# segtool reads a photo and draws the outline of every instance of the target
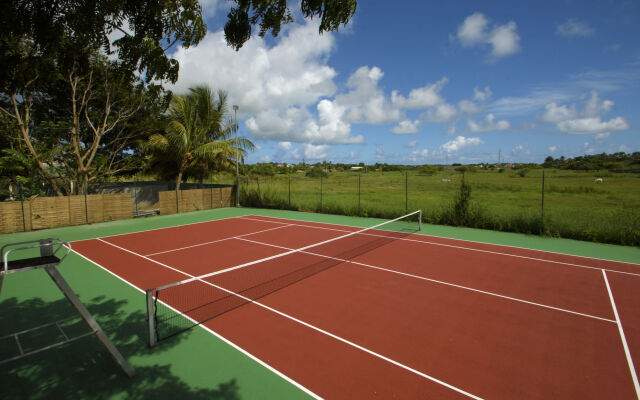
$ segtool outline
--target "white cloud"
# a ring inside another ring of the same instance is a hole
[[[470,115],[475,114],[479,112],[483,109],[480,105],[469,100],[464,99],[458,102],[458,108],[460,113],[466,115]]]
[[[556,34],[560,36],[569,37],[586,37],[591,36],[595,34],[595,30],[587,24],[588,23],[575,18],[569,18],[563,23],[558,25],[556,29]]]
[[[326,159],[327,157],[327,151],[332,147],[328,145],[321,145],[305,144],[300,147],[294,148],[291,153],[294,158],[297,159],[313,160]]]
[[[607,121],[603,121],[598,117],[592,117],[590,118],[582,118],[564,121],[559,122],[557,126],[562,131],[571,134],[599,134],[612,131],[626,130],[630,128],[628,124],[622,117],[617,117]]]
[[[285,142],[279,142],[277,146],[276,151],[273,157],[273,159],[277,160],[281,160],[285,155],[292,147],[292,143],[287,141],[283,141]]]
[[[504,120],[495,121],[495,115],[490,113],[485,117],[484,124],[476,122],[472,120],[468,120],[468,126],[470,131],[475,133],[479,132],[496,131],[501,131],[510,129],[510,124],[508,121]]]
[[[334,95],[336,88],[333,79],[336,75],[335,70],[326,64],[326,59],[334,47],[334,36],[329,32],[318,36],[318,20],[302,25],[294,25],[284,28],[276,45],[269,47],[265,41],[256,34],[237,52],[227,45],[222,31],[208,33],[198,46],[189,48],[178,47],[173,56],[180,64],[180,79],[175,85],[168,85],[170,89],[178,93],[185,93],[188,88],[196,85],[207,84],[214,88],[223,88],[229,92],[231,103],[239,104],[241,113],[254,113],[269,109],[281,109],[295,105],[304,106],[314,104],[320,97]]]
[[[520,38],[516,31],[517,27],[515,22],[512,21],[504,25],[496,27],[489,35],[487,40],[492,46],[492,56],[496,58],[507,56],[518,52],[520,48],[519,45]]]
[[[476,137],[471,137],[469,138],[461,136],[457,136],[456,138],[443,144],[440,148],[443,151],[447,153],[454,153],[464,148],[478,146],[484,143],[480,138]]]
[[[327,157],[327,150],[331,147],[327,145],[322,145],[304,144],[304,150],[305,158],[314,160],[315,159],[323,159]]]
[[[531,155],[531,152],[529,148],[528,144],[522,144],[514,147],[511,151],[512,155],[516,157],[520,157],[526,155]]]
[[[431,122],[446,122],[450,121],[455,118],[459,114],[454,105],[446,103],[436,105],[434,108],[429,109],[427,113],[427,120]],[[466,104],[464,105],[467,109],[471,108]]]
[[[612,100],[601,100],[597,92],[592,91],[590,97],[584,101],[584,109],[580,112],[575,104],[570,105],[559,105],[554,102],[546,105],[546,111],[542,114],[541,119],[545,122],[554,123],[560,131],[570,134],[595,134],[597,138],[602,139],[608,137],[612,131],[626,130],[630,128],[629,124],[620,116],[611,119],[607,121],[603,120],[604,114],[610,112],[614,104]]]
[[[364,65],[354,72],[347,81],[348,93],[340,94],[335,97],[336,103],[346,108],[345,117],[347,121],[355,123],[384,124],[382,123],[398,122],[401,118],[401,112],[395,107],[389,103],[381,89],[378,86],[378,82],[385,74],[377,67],[370,68]]]
[[[390,130],[395,134],[413,134],[419,132],[418,126],[420,121],[416,120],[412,121],[408,120],[404,120],[397,123],[399,124]]]
[[[449,80],[445,76],[435,83],[411,90],[408,97],[406,98],[394,90],[392,93],[391,100],[393,104],[401,108],[408,109],[424,109],[436,106],[444,102],[444,100],[439,93]]]
[[[418,142],[414,140],[407,143],[408,144],[404,147],[411,148],[416,148],[418,146]]]
[[[466,18],[462,24],[458,26],[457,37],[463,47],[484,46],[490,45],[491,49],[491,57],[495,59],[514,54],[520,50],[520,37],[517,32],[517,26],[515,22],[511,21],[503,25],[498,25],[490,29],[488,19],[481,13],[476,12]]]
[[[550,153],[554,153],[558,151],[558,147],[556,146],[550,146],[549,145],[548,150]]]
[[[476,12],[466,18],[462,24],[458,28],[457,36],[463,47],[468,47],[483,43],[486,39],[486,31],[488,24],[487,18],[481,13]]]
[[[565,105],[559,106],[554,102],[545,105],[546,110],[541,119],[545,122],[555,123],[573,118],[575,118],[578,114],[574,107],[569,107]]]
[[[290,108],[279,114],[273,111],[265,111],[247,119],[246,125],[251,135],[255,138],[269,140],[276,140],[322,144],[345,144],[362,143],[365,138],[361,135],[352,136],[350,124],[344,121],[345,108],[337,105],[332,101],[324,99],[317,104],[317,119],[312,117],[308,111],[297,108]]]
[[[476,86],[474,89],[474,97],[473,95],[474,100],[483,101],[487,100],[488,99],[492,96],[492,92],[488,86],[485,86],[484,90],[479,90]]]
[[[425,149],[416,150],[409,153],[408,157],[409,161],[413,162],[424,161],[429,156],[430,152],[429,150],[425,148]]]

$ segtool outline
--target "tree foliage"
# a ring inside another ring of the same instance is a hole
[[[566,158],[563,156],[556,159],[549,155],[541,165],[545,168],[551,168],[575,170],[640,170],[640,152],[635,152],[631,154],[621,152],[610,154],[604,153],[592,155],[579,156],[574,158]]]
[[[231,125],[226,123],[227,111],[227,94],[223,91],[218,91],[216,97],[208,87],[201,86],[190,89],[189,94],[173,97],[167,114],[164,119],[164,133],[153,134],[144,145],[149,154],[149,168],[163,179],[171,178],[176,180],[176,190],[179,190],[180,183],[190,176],[201,178],[211,170],[230,170],[246,156],[246,151],[255,149],[253,143],[245,138],[233,139]]]
[[[263,37],[269,32],[274,36],[278,36],[282,25],[293,21],[292,13],[287,4],[287,0],[231,0],[235,3],[228,15],[228,20],[224,28],[226,41],[228,45],[238,50],[250,39],[252,32],[252,27],[257,25],[259,29],[258,36]],[[357,0],[302,0],[300,4],[302,14],[304,18],[320,18],[319,33],[337,30],[342,25],[346,25],[354,14],[357,7]]]

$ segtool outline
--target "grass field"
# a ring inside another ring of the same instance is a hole
[[[522,177],[517,170],[467,172],[464,177],[470,188],[470,196],[461,200],[460,189],[463,176],[460,172],[450,170],[440,171],[431,175],[420,175],[417,171],[403,172],[333,172],[323,179],[306,177],[301,173],[268,177],[251,177],[241,186],[241,204],[246,206],[274,208],[387,218],[395,217],[416,209],[424,209],[424,222],[535,234],[627,245],[640,246],[640,174],[594,171],[544,170],[544,204],[543,208],[542,169],[528,170]],[[603,183],[596,183],[596,178],[603,178]]]

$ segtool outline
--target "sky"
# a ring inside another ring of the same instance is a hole
[[[237,52],[225,44],[223,29],[230,3],[223,0],[201,1],[209,32],[195,48],[173,47],[169,52],[180,64],[179,80],[168,88],[179,94],[198,84],[228,91],[230,104],[238,105],[239,136],[249,137],[257,146],[245,162],[306,162],[418,164],[521,162],[541,162],[547,157],[573,157],[587,154],[640,151],[640,1],[582,0],[529,1],[360,1],[354,18],[337,32],[318,34],[318,20],[304,20],[290,0],[295,22],[285,26],[277,38],[254,36]]]

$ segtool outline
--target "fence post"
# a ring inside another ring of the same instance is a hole
[[[545,172],[543,168],[542,173],[542,181],[541,200],[541,214],[542,226],[544,230],[544,196],[545,176]]]
[[[288,200],[289,208],[291,208],[291,176],[289,173],[288,178]]]
[[[138,214],[138,210],[137,191],[137,176],[134,176],[134,197],[135,207],[135,211],[136,217]]]
[[[176,214],[180,213],[179,212],[179,202],[178,198],[179,196],[178,183],[176,183]]]
[[[210,182],[209,186],[210,192],[210,209],[212,209],[214,208],[213,193],[213,179],[211,175],[210,177]]]
[[[87,196],[88,186],[88,182],[85,182],[84,194],[85,210],[85,216],[86,224],[89,224],[88,219],[88,207]]]
[[[320,211],[322,211],[322,198],[323,186],[322,173],[320,176]]]
[[[405,171],[405,214],[408,214],[408,171]]]
[[[360,181],[361,175],[362,174],[358,173],[358,215],[361,215],[361,191],[360,189],[361,185]]]
[[[19,182],[18,184],[19,194],[20,197],[21,207],[22,220],[23,226],[23,231],[26,232],[26,227],[24,211],[24,206],[23,197],[22,186]]]

